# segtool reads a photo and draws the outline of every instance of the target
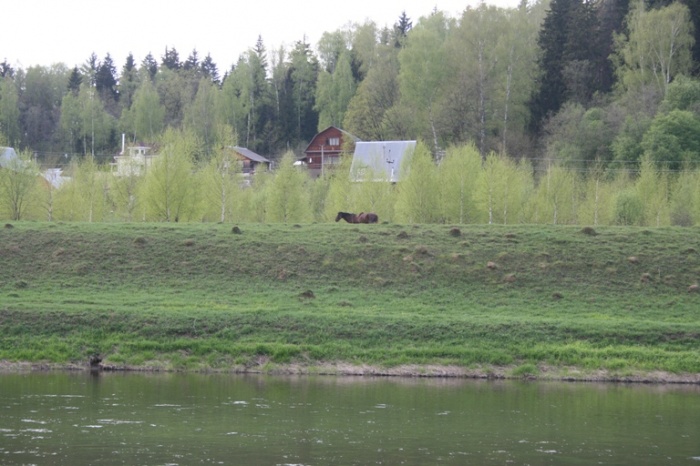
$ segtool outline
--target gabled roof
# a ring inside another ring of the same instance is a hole
[[[305,149],[304,152],[305,154],[309,149],[318,136],[326,132],[331,129],[335,129],[342,133],[344,137],[356,143],[361,140],[359,138],[344,130],[334,126],[329,126],[315,135]]]
[[[400,181],[402,170],[401,171],[403,161],[406,160],[408,155],[412,154],[416,146],[416,140],[411,141],[375,141],[365,142],[361,141],[356,143],[355,150],[351,167],[350,176],[352,181],[388,181],[393,182]]]
[[[270,163],[270,160],[246,148],[239,147],[237,146],[233,146],[232,149],[244,157],[255,162],[264,163]]]

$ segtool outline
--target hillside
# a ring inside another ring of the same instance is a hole
[[[84,365],[90,355],[99,353],[107,367],[173,370],[268,371],[546,377],[550,378],[700,381],[700,295],[695,288],[700,278],[700,247],[697,228],[642,229],[629,227],[586,228],[563,226],[491,226],[303,224],[289,225],[20,223],[0,228],[0,358],[8,366],[25,361],[39,367]]]

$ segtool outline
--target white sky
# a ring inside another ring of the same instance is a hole
[[[380,27],[393,25],[404,10],[415,26],[420,17],[428,15],[435,7],[457,19],[468,6],[477,6],[481,0],[307,0],[302,2],[291,0],[118,0],[110,2],[99,0],[4,0],[0,10],[2,21],[2,37],[0,41],[0,62],[4,59],[13,67],[26,68],[37,65],[47,66],[61,61],[70,67],[84,64],[94,51],[100,61],[109,53],[119,73],[130,51],[138,66],[149,51],[159,64],[166,48],[175,48],[183,62],[195,48],[201,61],[209,53],[222,75],[236,62],[240,54],[253,47],[260,35],[270,57],[272,51],[282,45],[289,49],[305,36],[314,49],[323,32],[334,32],[351,22],[361,23],[370,18]],[[520,0],[486,0],[486,3],[502,7],[515,7]]]

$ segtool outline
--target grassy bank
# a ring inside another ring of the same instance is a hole
[[[700,380],[700,295],[693,287],[700,279],[700,237],[696,228],[641,229],[624,227],[588,229],[578,227],[306,224],[302,225],[239,224],[240,234],[225,224],[82,224],[16,223],[0,228],[0,361],[62,366],[85,363],[89,355],[97,352],[111,366],[187,370],[277,370],[438,374],[592,378],[647,378],[655,372],[670,380]]]

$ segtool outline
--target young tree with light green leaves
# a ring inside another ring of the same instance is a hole
[[[142,201],[141,196],[141,186],[143,179],[142,175],[131,172],[123,176],[110,174],[109,190],[111,199],[114,205],[115,215],[125,221],[130,222],[134,221],[139,210],[140,205]]]
[[[644,0],[637,0],[630,5],[631,10],[627,18],[629,36],[617,36],[618,59],[618,75],[626,89],[638,89],[641,85],[654,85],[664,96],[675,75],[690,73],[693,65],[691,50],[694,42],[693,27],[688,7],[680,2],[674,2],[663,8],[646,9]]]
[[[376,213],[379,217],[380,221],[389,220],[393,218],[395,214],[395,210],[397,190],[395,185],[391,183],[389,179],[385,179],[368,172],[366,174],[365,181],[361,181],[353,185],[352,200],[352,211],[356,213],[363,212],[371,212]]]
[[[656,163],[648,157],[643,157],[640,167],[640,172],[635,184],[635,189],[643,207],[642,224],[657,227],[670,225],[669,185],[668,174],[659,170]]]
[[[351,157],[342,157],[341,163],[331,175],[328,190],[327,198],[324,204],[324,220],[329,221],[335,220],[338,211],[348,211],[353,208],[353,184],[349,176],[352,162]]]
[[[582,182],[582,187],[584,191],[584,196],[578,209],[578,223],[585,225],[591,225],[595,226],[612,224],[614,219],[614,202],[617,186],[614,182],[609,180],[607,175],[603,168],[602,164],[595,164]]]
[[[439,151],[442,136],[438,122],[439,109],[438,104],[444,97],[450,61],[450,55],[446,45],[451,23],[442,12],[435,11],[428,18],[422,18],[419,24],[411,30],[406,46],[401,51],[399,55],[401,70],[399,77],[402,103],[411,109],[416,122],[414,130],[432,142],[433,151]],[[428,130],[420,133],[424,129]]]
[[[482,169],[482,161],[480,153],[475,146],[471,144],[457,147],[452,147],[448,149],[438,168],[438,174],[440,189],[440,206],[442,210],[441,215],[446,223],[476,223],[482,219],[481,212],[477,206],[474,197],[475,188]]]
[[[115,124],[114,118],[109,115],[105,109],[104,104],[97,93],[96,89],[90,86],[83,84],[80,89],[79,95],[77,96],[79,112],[79,136],[82,140],[83,146],[83,154],[93,156],[97,153],[108,148]]]
[[[573,224],[577,222],[577,212],[579,201],[579,180],[574,172],[554,163],[550,163],[542,176],[532,198],[531,217],[535,223],[547,223],[555,225],[562,224]]]
[[[207,150],[213,146],[217,138],[217,120],[216,103],[218,92],[218,88],[212,83],[210,79],[204,77],[200,79],[198,89],[193,101],[187,105],[184,111],[184,127],[192,131],[203,146]]]
[[[123,118],[123,123],[129,130],[131,137],[134,141],[156,141],[162,132],[165,126],[165,117],[166,109],[161,103],[160,98],[150,79],[144,79],[134,94],[133,102],[132,106]]]
[[[37,199],[35,198],[37,186],[39,182],[40,176],[38,168],[35,162],[33,161],[31,152],[27,151],[21,151],[16,157],[10,158],[5,158],[0,169],[0,212],[12,220],[17,221],[24,219],[26,212]]]
[[[192,175],[194,170],[194,155],[197,148],[197,142],[195,136],[190,132],[180,132],[169,128],[164,134],[160,153],[146,174],[143,185],[143,195],[148,218],[157,221],[172,222],[185,221],[195,216],[195,211],[197,190],[195,180]]]
[[[672,225],[681,226],[690,226],[700,224],[700,172],[690,167],[686,166],[677,176],[671,187],[670,216]]]
[[[245,220],[251,222],[263,223],[266,222],[269,205],[268,199],[270,195],[271,188],[274,177],[273,173],[269,171],[265,171],[257,170],[254,175],[251,182],[251,187],[247,189],[243,189],[241,193],[241,199],[242,203],[245,207],[242,213]]]
[[[73,172],[73,180],[76,184],[82,208],[82,220],[89,222],[100,221],[105,218],[107,203],[107,196],[108,190],[107,185],[112,175],[101,170],[94,157],[87,156],[77,163]]]
[[[398,183],[395,212],[396,220],[402,223],[437,223],[440,219],[440,210],[438,206],[440,191],[439,180],[436,166],[428,148],[423,142],[418,142],[414,151],[404,155],[401,168],[402,174],[401,179]]]
[[[266,222],[272,223],[308,222],[311,218],[310,202],[307,187],[309,180],[307,173],[298,167],[294,165],[295,158],[292,151],[285,153],[268,187]]]
[[[518,163],[507,157],[491,153],[487,157],[475,186],[474,200],[489,224],[511,224],[523,221],[525,206],[533,190],[532,169],[529,163],[522,161]]]
[[[324,71],[319,74],[316,90],[315,108],[319,113],[319,119],[318,126],[319,132],[330,126],[341,127],[350,101],[355,94],[357,86],[354,79],[351,64],[351,59],[350,52],[346,50],[339,55],[334,71]]]
[[[236,210],[236,206],[240,191],[240,187],[242,183],[240,161],[233,150],[236,139],[233,129],[228,125],[217,125],[217,147],[212,156],[198,175],[201,179],[202,192],[206,207],[205,208],[207,218],[214,218],[221,222],[231,221]]]

